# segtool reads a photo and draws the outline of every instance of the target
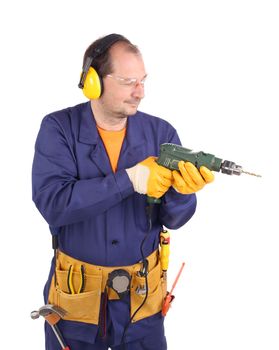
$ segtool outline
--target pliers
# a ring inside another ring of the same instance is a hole
[[[75,292],[73,284],[73,267],[71,264],[68,271],[67,282],[67,283],[69,294],[79,294],[83,292],[84,291],[85,283],[85,272],[84,265],[81,265],[79,275],[80,273],[80,284],[77,293]]]

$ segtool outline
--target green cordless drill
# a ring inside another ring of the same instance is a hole
[[[215,157],[214,155],[202,151],[198,152],[195,152],[189,149],[183,147],[179,145],[169,143],[165,143],[160,146],[160,152],[157,161],[158,164],[167,168],[171,170],[179,170],[178,165],[179,161],[190,162],[195,165],[198,169],[202,166],[206,167],[210,170],[230,175],[240,175],[243,173],[254,176],[261,177],[261,176],[250,172],[244,171],[241,166],[235,164],[234,162]],[[161,203],[160,199],[157,199],[152,197],[148,197],[148,203]]]

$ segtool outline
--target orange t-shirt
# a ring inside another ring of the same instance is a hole
[[[109,131],[102,129],[101,128],[97,126],[98,131],[103,142],[110,161],[111,166],[113,170],[113,172],[116,172],[119,157],[126,131],[126,128],[123,129],[119,131]]]

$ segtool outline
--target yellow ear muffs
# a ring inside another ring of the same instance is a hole
[[[89,99],[97,99],[101,96],[102,90],[102,82],[98,74],[94,68],[90,67],[87,74],[84,82],[84,86],[82,90],[85,96]]]

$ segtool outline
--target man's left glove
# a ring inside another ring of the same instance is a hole
[[[146,194],[151,197],[159,198],[163,196],[167,190],[171,187],[172,183],[172,174],[171,170],[157,164],[156,157],[150,157],[139,163],[133,167],[125,170],[127,173],[133,185],[135,191],[141,194]]]
[[[173,188],[178,192],[182,194],[190,194],[196,192],[201,189],[207,184],[214,180],[214,174],[209,169],[204,166],[201,166],[199,171],[192,163],[188,162],[180,161],[178,165],[180,172],[175,170],[171,173],[173,173]]]

